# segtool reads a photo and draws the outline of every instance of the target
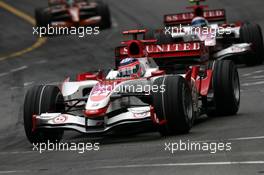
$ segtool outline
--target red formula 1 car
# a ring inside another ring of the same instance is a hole
[[[49,25],[56,27],[68,27],[75,26],[73,27],[86,26],[97,26],[101,29],[111,28],[111,19],[110,12],[108,6],[104,3],[100,1],[78,0],[49,0],[48,3],[49,6],[46,8],[39,8],[35,10],[35,14],[36,24],[39,27],[45,27]]]
[[[184,78],[190,89],[192,98],[194,114],[198,116],[202,114],[215,115],[232,115],[236,114],[239,108],[240,100],[240,84],[237,69],[233,62],[229,60],[219,60],[211,61],[210,48],[203,42],[198,40],[181,41],[175,41],[168,40],[167,36],[162,34],[156,39],[147,39],[148,30],[132,30],[123,33],[126,35],[133,35],[134,40],[131,40],[123,42],[123,46],[118,47],[116,50],[116,67],[119,67],[120,61],[127,57],[142,58],[149,58],[153,59],[158,68],[165,73],[159,79],[154,81],[154,83],[161,84],[165,83],[167,88],[178,85],[175,85],[166,78],[178,77],[180,76]],[[153,95],[153,104],[157,117],[159,121],[169,119],[173,120],[178,111],[172,108],[177,100],[181,96],[175,97],[176,92],[170,88],[171,92],[166,92],[162,94],[157,93]],[[235,55],[240,53],[231,53]],[[142,39],[137,39],[141,36]],[[175,90],[177,91],[178,86]]]
[[[239,109],[240,99],[240,88],[238,72],[232,61],[226,60],[209,62],[208,48],[201,42],[194,41],[173,43],[158,44],[156,40],[146,40],[138,38],[148,32],[145,30],[133,30],[131,31],[125,31],[123,35],[133,35],[133,40],[123,41],[121,46],[116,48],[116,60],[117,68],[110,71],[105,77],[101,72],[95,73],[84,73],[77,76],[77,80],[73,81],[64,81],[61,86],[47,85],[34,86],[26,94],[24,106],[24,126],[28,140],[32,142],[59,141],[62,137],[64,130],[73,130],[87,134],[95,134],[104,133],[118,127],[120,132],[120,127],[125,128],[130,125],[144,127],[144,124],[150,124],[156,128],[162,135],[170,135],[189,132],[194,122],[195,118],[203,114],[214,115],[235,115]],[[178,64],[183,65],[185,69],[177,69]]]

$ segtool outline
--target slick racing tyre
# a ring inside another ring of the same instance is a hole
[[[212,108],[207,112],[208,116],[225,116],[234,115],[238,112],[240,103],[240,85],[238,72],[236,67],[234,63],[230,60],[223,60],[221,61],[215,61],[215,62],[211,64],[211,66],[213,70],[212,85],[213,91],[213,100],[212,104],[213,104]]]
[[[39,27],[47,27],[51,22],[51,16],[48,11],[45,11],[45,8],[38,8],[35,10],[35,14],[36,26]]]
[[[153,85],[160,87],[162,86],[165,88],[163,92],[161,91],[153,93],[153,104],[156,115],[160,123],[158,126],[158,129],[161,135],[165,136],[177,134],[181,134],[188,133],[191,128],[193,124],[194,119],[193,104],[191,95],[191,91],[189,86],[183,77],[179,76],[165,76],[156,79]]]
[[[98,12],[98,13],[101,17],[101,21],[99,25],[100,29],[106,29],[111,28],[112,24],[111,20],[111,16],[109,8],[107,4],[103,2],[98,0],[97,2],[98,4],[97,8]]]
[[[24,106],[24,127],[26,135],[28,139],[31,143],[44,143],[48,141],[53,142],[59,142],[61,139],[63,135],[63,131],[54,129],[46,130],[34,129],[33,122],[33,115],[39,115],[42,113],[50,112],[54,112],[59,113],[64,112],[65,109],[63,97],[58,87],[49,85],[47,86],[39,85],[41,86],[35,86],[30,89],[27,93],[25,97]]]
[[[258,65],[263,63],[264,57],[264,52],[263,37],[262,33],[261,28],[258,24],[254,24],[246,23],[241,27],[240,32],[240,39],[242,43],[250,43],[253,45],[251,46],[253,51],[248,58],[246,55],[243,61],[248,66]]]

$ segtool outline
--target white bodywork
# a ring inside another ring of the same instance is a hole
[[[135,79],[123,81],[120,83],[115,84],[114,88],[110,89],[102,84],[96,80],[91,80],[74,82],[66,81],[62,84],[61,90],[65,100],[69,105],[73,105],[76,101],[70,101],[74,99],[86,98],[86,101],[82,101],[77,105],[84,105],[84,111],[89,110],[99,110],[103,108],[107,108],[106,115],[102,116],[94,117],[86,117],[83,111],[72,113],[44,113],[40,115],[36,116],[38,128],[49,128],[72,129],[84,133],[100,133],[105,132],[114,127],[119,125],[143,122],[150,122],[151,120],[150,106],[147,104],[145,104],[138,99],[132,99],[128,97],[120,98],[115,99],[112,103],[111,98],[112,96],[118,93],[118,88],[125,85],[136,85],[140,84],[143,86],[147,85],[151,85],[152,81],[158,77],[148,78],[151,77],[151,72],[159,70],[158,68],[150,68],[149,62],[147,58],[139,58],[140,61],[144,67],[146,71],[145,75],[140,79]],[[143,104],[140,106],[133,106],[127,107],[125,111],[116,114],[110,117],[107,115],[114,111],[121,109],[123,104],[130,105],[134,100],[136,104]],[[112,81],[116,80],[118,75],[118,71],[111,70],[106,77],[107,80]],[[91,90],[90,94],[84,98],[83,94],[83,90],[87,88]],[[95,101],[93,97],[98,98]]]
[[[230,55],[239,54],[245,53],[251,50],[251,44],[245,43],[241,43],[243,44],[235,44],[229,47],[218,52],[213,56],[218,59],[218,60],[223,59],[228,56]]]
[[[172,32],[171,34],[173,38],[182,38],[184,42],[193,41],[200,41],[204,42],[205,46],[212,47],[218,47],[218,41],[216,40],[223,39],[225,36],[232,35],[233,38],[238,39],[240,38],[240,27],[227,27],[225,28],[221,27],[217,24],[211,24],[207,27],[204,28],[207,29],[202,32],[199,32],[204,29],[198,30],[194,30],[196,29],[191,26],[184,26],[176,29],[177,32]],[[251,51],[251,43],[234,43],[234,44],[230,46],[227,48],[221,48],[218,52],[213,55],[214,59],[223,59],[229,56],[234,55],[242,54]]]
[[[171,34],[173,38],[177,38],[182,37],[186,42],[190,40],[198,40],[202,41],[211,40],[215,40],[223,37],[223,34],[229,35],[233,34],[235,38],[239,38],[240,36],[240,27],[228,27],[224,28],[219,26],[218,24],[212,24],[208,26],[203,28],[188,26],[183,26],[172,28],[172,30]]]

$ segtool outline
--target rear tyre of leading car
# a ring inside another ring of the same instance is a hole
[[[207,113],[210,116],[225,116],[234,115],[238,112],[240,104],[240,84],[238,72],[236,67],[234,63],[230,60],[224,60],[220,61],[216,61],[210,64],[213,70],[212,86],[213,90],[213,96],[212,103],[213,105]]]
[[[103,2],[98,0],[97,2],[98,4],[98,8],[97,6],[98,13],[101,17],[101,21],[99,25],[100,29],[106,29],[111,28],[112,24],[110,11],[108,6],[107,4]]]
[[[244,58],[243,57],[243,62],[248,66],[252,66],[262,64],[264,60],[264,50],[263,37],[261,28],[258,24],[254,24],[246,23],[241,27],[240,32],[240,39],[242,43],[250,43],[252,48],[252,53]]]
[[[36,26],[39,27],[47,27],[51,22],[51,17],[50,13],[45,9],[47,8],[38,8],[35,10],[35,14]]]
[[[49,85],[48,86],[38,85],[40,86],[35,86],[30,89],[27,93],[25,97],[24,106],[24,127],[26,135],[28,139],[31,143],[46,143],[47,141],[54,142],[59,142],[62,138],[63,134],[63,130],[54,129],[46,130],[34,129],[33,116],[36,115],[40,115],[41,113],[50,112],[62,113],[65,109],[63,97],[58,87]]]
[[[177,134],[181,134],[188,133],[193,125],[194,117],[193,106],[190,87],[189,86],[183,77],[179,76],[166,76],[158,78],[154,81],[154,86],[163,87],[165,90],[153,93],[153,104],[155,111],[157,117],[160,123],[158,126],[158,129],[161,135],[165,136]]]

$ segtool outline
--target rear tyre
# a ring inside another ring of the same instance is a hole
[[[56,112],[60,113],[64,112],[65,108],[64,104],[63,97],[58,87],[54,86],[45,86],[41,85],[39,86],[35,86],[30,89],[27,93],[25,97],[24,106],[24,127],[26,135],[28,139],[31,143],[44,143],[48,141],[53,142],[59,142],[62,138],[64,131],[55,129],[49,130],[44,130],[34,129],[33,122],[33,115],[40,115],[41,113],[50,112]]]
[[[99,25],[100,29],[106,29],[111,28],[112,24],[111,20],[111,16],[109,8],[107,4],[101,1],[96,2],[98,3],[98,8],[97,6],[98,12],[98,13],[101,17],[101,21]]]
[[[189,86],[183,77],[179,76],[165,76],[155,80],[153,85],[160,87],[164,86],[165,90],[164,92],[161,91],[153,93],[153,103],[156,115],[159,121],[163,123],[163,124],[158,125],[158,129],[161,135],[165,136],[177,134],[181,134],[188,133],[193,125],[194,117],[193,106],[190,87]]]
[[[36,26],[39,27],[47,27],[51,22],[51,16],[48,11],[45,10],[45,8],[38,8],[35,10],[35,14]]]
[[[215,61],[213,65],[212,64],[213,74],[212,84],[213,90],[213,107],[206,113],[210,116],[225,116],[234,115],[238,112],[240,104],[240,85],[238,72],[236,67],[234,63],[230,60],[224,60],[222,61]]]
[[[252,66],[262,64],[264,59],[264,52],[263,47],[264,49],[263,41],[263,37],[261,28],[258,24],[254,24],[246,23],[241,27],[240,32],[240,39],[242,43],[252,43],[252,47],[253,51],[248,58],[248,56],[246,56],[243,61],[248,66]]]

